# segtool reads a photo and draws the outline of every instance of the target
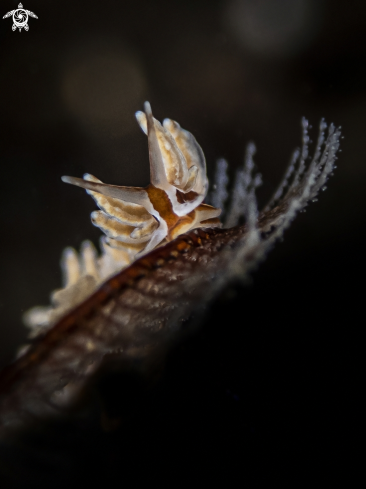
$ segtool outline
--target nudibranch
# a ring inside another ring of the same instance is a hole
[[[108,185],[88,174],[84,175],[84,179],[66,176],[62,177],[62,181],[87,189],[101,210],[92,213],[92,222],[106,234],[108,245],[127,254],[131,260],[136,254],[147,253],[162,243],[172,240],[181,234],[198,227],[217,227],[222,225],[218,218],[222,210],[202,203],[207,193],[208,185],[205,160],[202,150],[192,135],[170,119],[165,119],[162,125],[153,117],[150,104],[145,102],[145,113],[138,111],[136,117],[141,129],[147,134],[148,138],[151,183],[145,188]]]
[[[52,307],[36,307],[27,312],[24,317],[25,324],[33,329],[31,336],[37,335],[45,326],[49,326],[93,292],[98,285],[108,277],[128,266],[137,258],[189,231],[198,228],[216,228],[222,226],[219,217],[221,210],[203,202],[208,190],[208,183],[205,158],[202,150],[191,133],[181,128],[178,123],[170,119],[165,119],[162,124],[153,117],[150,102],[144,102],[145,113],[138,110],[135,115],[141,128],[148,138],[150,170],[150,184],[145,188],[111,185],[103,183],[93,175],[85,174],[82,179],[68,176],[61,177],[64,182],[84,188],[94,199],[100,209],[91,214],[92,223],[105,233],[101,240],[102,255],[98,258],[95,248],[88,240],[84,242],[79,256],[73,248],[67,248],[64,252],[61,262],[64,278],[64,288],[56,291],[51,295]]]

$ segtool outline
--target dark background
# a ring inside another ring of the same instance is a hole
[[[216,158],[228,158],[231,175],[242,162],[245,145],[251,139],[257,144],[256,160],[265,182],[258,192],[259,203],[263,206],[280,180],[293,149],[301,143],[300,120],[305,115],[313,126],[314,139],[321,117],[343,127],[344,138],[336,172],[317,202],[300,215],[255,274],[249,287],[233,286],[222,294],[208,314],[201,331],[171,355],[161,386],[147,404],[163,427],[154,431],[135,420],[132,428],[151,442],[160,432],[165,443],[179,443],[178,460],[186,460],[185,474],[196,464],[207,469],[207,475],[245,478],[253,460],[265,461],[279,454],[283,462],[276,467],[285,474],[290,455],[302,463],[304,454],[309,457],[308,467],[321,467],[321,482],[338,473],[343,463],[324,463],[331,452],[342,461],[355,442],[360,423],[356,413],[364,384],[359,348],[364,322],[365,155],[364,142],[366,127],[366,8],[364,0],[269,0],[111,1],[30,1],[23,4],[40,18],[29,20],[29,32],[11,31],[12,18],[0,21],[0,160],[1,164],[0,219],[0,366],[10,362],[28,333],[20,320],[23,312],[34,305],[48,304],[49,293],[60,286],[59,256],[66,245],[78,248],[86,237],[97,243],[100,232],[91,225],[89,215],[95,205],[82,191],[63,184],[59,177],[90,172],[110,184],[145,186],[149,181],[147,143],[133,116],[149,100],[158,119],[171,117],[193,133],[204,150],[211,180]],[[18,1],[1,0],[1,15],[17,7]],[[112,445],[117,452],[121,438],[118,430]],[[257,477],[268,472],[265,462]]]

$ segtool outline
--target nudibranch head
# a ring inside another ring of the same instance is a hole
[[[192,134],[181,128],[178,123],[169,119],[164,120],[163,125],[153,117],[150,105],[147,101],[144,105],[145,112],[138,111],[135,116],[141,128],[148,137],[148,141],[151,183],[145,188],[117,186],[105,184],[93,176],[86,173],[82,179],[67,176],[62,177],[62,181],[84,188],[95,200],[100,210],[92,213],[92,222],[104,232],[107,237],[105,241],[109,246],[119,251],[130,263],[137,254],[146,253],[158,246],[175,238],[180,234],[199,227],[221,227],[219,217],[221,210],[202,203],[207,193],[208,184],[204,154]]]

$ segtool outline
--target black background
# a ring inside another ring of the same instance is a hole
[[[20,320],[23,312],[34,305],[47,304],[50,291],[60,287],[59,257],[65,245],[78,247],[86,237],[97,243],[100,232],[90,224],[89,215],[95,205],[83,192],[60,182],[61,174],[79,176],[88,171],[110,184],[145,186],[149,180],[147,144],[133,117],[148,99],[158,120],[170,116],[193,133],[204,150],[211,179],[217,157],[228,158],[231,175],[242,162],[245,145],[251,139],[257,144],[256,161],[265,181],[257,196],[262,206],[280,181],[292,150],[301,143],[300,120],[303,115],[311,121],[315,138],[320,117],[343,127],[344,138],[336,172],[318,201],[301,214],[253,276],[252,285],[231,287],[213,304],[199,333],[172,352],[160,384],[151,394],[118,376],[107,379],[101,389],[118,392],[117,407],[127,403],[133,415],[123,428],[106,437],[97,430],[84,433],[72,465],[63,469],[85,480],[95,474],[122,474],[133,458],[136,463],[136,477],[167,478],[173,486],[184,476],[193,481],[198,468],[203,481],[215,480],[241,482],[254,473],[255,480],[284,480],[296,466],[295,484],[311,472],[324,484],[346,467],[345,456],[352,452],[356,464],[357,434],[360,428],[359,408],[364,386],[361,340],[364,321],[365,152],[364,145],[366,126],[366,5],[362,0],[310,0],[242,1],[242,10],[228,0],[97,2],[32,0],[23,4],[40,18],[29,20],[29,32],[11,31],[12,18],[0,21],[0,162],[1,166],[0,215],[0,366],[10,362],[28,333]],[[1,1],[1,16],[16,7],[18,1]],[[46,480],[49,460],[33,473]],[[275,469],[269,469],[270,460],[276,460]]]

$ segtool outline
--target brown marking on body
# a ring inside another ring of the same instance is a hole
[[[201,203],[196,209],[197,210],[216,210],[218,209],[210,205],[205,203]]]
[[[173,209],[172,204],[166,192],[151,184],[145,189],[148,194],[151,203],[156,211],[158,211],[161,217],[167,224],[168,230],[172,229],[179,220],[179,217],[174,213]]]
[[[169,232],[168,237],[172,240],[179,236],[179,235],[189,231],[193,222],[195,218],[195,211],[193,210],[189,214],[180,217],[178,222],[175,225]]]
[[[201,224],[205,224],[210,225],[214,224],[217,225],[222,225],[219,218],[208,218],[210,219],[203,220],[199,223]]]
[[[185,193],[178,190],[176,190],[176,195],[178,203],[182,204],[188,202],[190,202],[197,198],[198,195],[199,194],[193,191],[192,191]]]
[[[157,210],[162,219],[167,223],[168,231],[167,239],[170,240],[174,239],[180,234],[186,230],[188,231],[191,223],[193,222],[195,215],[195,210],[184,216],[177,216],[174,212],[170,199],[165,191],[154,186],[151,184],[145,189],[155,210]],[[196,193],[190,192],[189,194],[197,195]]]

